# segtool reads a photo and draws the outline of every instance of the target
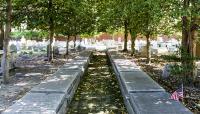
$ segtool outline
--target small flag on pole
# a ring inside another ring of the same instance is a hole
[[[170,98],[174,100],[180,101],[179,100],[179,99],[183,99],[183,85],[182,83],[181,88],[177,89],[171,96]]]

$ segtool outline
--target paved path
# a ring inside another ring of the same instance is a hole
[[[114,74],[110,72],[109,66],[106,57],[107,56],[103,53],[94,53],[94,55],[92,58],[88,68],[88,72],[84,75],[83,79],[80,84],[72,102],[71,103],[67,114],[90,114],[88,113],[97,114],[126,114],[121,93],[118,85],[117,80]],[[99,55],[96,54],[101,54]]]

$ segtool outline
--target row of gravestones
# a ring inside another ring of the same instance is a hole
[[[4,111],[3,114],[65,114],[70,103],[72,99],[80,81],[84,73],[88,66],[88,64],[90,60],[91,52],[87,51],[82,51],[84,52],[80,52],[78,56],[68,62],[58,69],[52,76],[31,89],[25,96],[20,99],[14,104]]]
[[[127,59],[122,55],[118,54],[118,52],[112,50],[108,50],[107,53],[115,73],[118,80],[123,97],[128,113],[133,114],[192,114],[192,112],[191,112],[178,101],[177,101],[170,99],[170,94],[167,92],[144,72],[140,69],[140,67],[136,65],[134,61]]]

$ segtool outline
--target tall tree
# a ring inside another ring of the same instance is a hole
[[[195,62],[194,60],[184,61],[185,59],[184,60],[185,55],[187,55],[193,58],[194,57],[196,56],[196,48],[197,32],[198,28],[200,25],[200,12],[200,1],[198,0],[183,0],[182,7],[183,12],[182,19],[182,49],[183,47],[182,54],[182,59],[183,57],[182,65],[186,67],[189,66],[194,66],[191,71],[191,76],[195,77],[194,75],[196,74],[195,67]],[[186,80],[190,79],[192,77],[188,77],[188,74],[185,74]]]
[[[3,50],[2,65],[3,77],[3,81],[4,83],[8,83],[9,81],[9,44],[10,38],[11,26],[11,22],[12,6],[12,1],[10,0],[6,0],[6,19],[5,23],[6,27],[5,28],[5,35],[3,43]]]
[[[146,48],[147,46],[146,51],[147,63],[150,63],[151,57],[150,43],[150,39],[151,39],[153,35],[157,34],[158,32],[159,25],[164,14],[162,13],[163,9],[162,8],[162,4],[160,4],[164,2],[164,1],[162,2],[159,0],[146,0],[142,2],[141,1],[140,8],[141,6],[140,11],[143,12],[143,19],[141,19],[143,24],[143,28],[142,32],[146,37],[146,41],[147,43]]]
[[[4,36],[4,27],[3,22],[0,22],[0,50],[4,49],[3,48],[3,44]]]
[[[4,0],[0,0],[0,50],[3,50],[3,46],[4,32],[4,17],[5,19],[4,12],[4,4],[5,4]]]
[[[53,10],[54,12],[53,7],[53,0],[48,0],[48,8],[49,22],[49,40],[50,40],[48,48],[49,48],[48,51],[49,51],[48,54],[49,61],[51,61],[53,58],[53,47],[52,46],[54,34],[54,21],[53,17],[54,15]]]

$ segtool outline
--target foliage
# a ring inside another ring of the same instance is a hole
[[[20,31],[22,32],[18,31],[17,32],[13,32],[11,33],[11,37],[15,39],[19,39],[23,37],[27,39],[36,40],[42,40],[42,38],[46,38],[48,35],[48,33],[43,31]]]
[[[195,63],[194,63],[190,61],[199,60],[199,58],[198,57],[194,57],[192,56],[188,53],[187,53],[185,49],[182,48],[184,47],[180,47],[179,51],[173,54],[169,55],[164,55],[160,57],[171,64],[170,67],[170,72],[172,75],[180,77],[181,80],[179,81],[183,81],[185,84],[189,84],[193,81],[190,81],[194,78],[189,75],[192,73],[196,66]],[[188,63],[186,64],[181,64],[183,63]]]

